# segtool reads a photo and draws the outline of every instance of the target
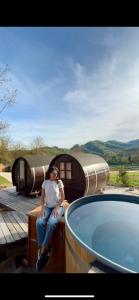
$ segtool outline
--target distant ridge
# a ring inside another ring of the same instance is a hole
[[[125,143],[114,140],[110,140],[105,142],[103,142],[99,140],[90,141],[82,145],[77,144],[72,147],[71,150],[79,150],[77,149],[84,151],[84,150],[88,152],[93,152],[102,153],[102,154],[106,151],[115,151],[139,149],[139,139],[137,139]]]
[[[108,163],[113,164],[121,164],[119,163],[126,164],[138,164],[139,166],[139,139],[135,139],[125,143],[114,140],[109,140],[105,142],[103,142],[99,140],[93,140],[81,145],[77,144],[72,147],[70,151],[76,152],[81,151],[79,152],[83,152],[95,154],[102,156]]]

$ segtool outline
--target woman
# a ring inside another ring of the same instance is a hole
[[[62,204],[63,201],[65,197],[64,192],[64,187],[63,183],[59,178],[59,171],[57,167],[53,166],[48,169],[48,170],[46,174],[46,180],[43,182],[42,187],[42,191],[40,200],[41,202],[41,213],[40,218],[38,218],[36,222],[38,241],[38,259],[36,264],[36,268],[38,272],[47,264],[51,250],[51,248],[50,241],[53,235],[53,233],[56,227],[64,213],[64,208]]]

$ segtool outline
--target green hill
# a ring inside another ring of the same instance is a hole
[[[118,141],[112,140],[105,142],[100,141],[98,140],[90,141],[82,145],[77,144],[72,147],[71,150],[80,149],[82,149],[82,151],[96,152],[97,153],[103,154],[107,151],[112,151],[117,152],[125,150],[132,150],[139,149],[139,139],[125,143],[120,142]]]
[[[131,165],[135,165],[133,164],[139,165],[139,139],[135,139],[137,140],[130,141],[126,143],[121,142],[113,140],[108,140],[110,141],[103,142],[99,140],[90,141],[82,145],[77,144],[72,147],[71,150],[74,151],[78,151],[78,150],[89,153],[101,155],[100,156],[104,157],[108,163],[112,165],[124,164]]]

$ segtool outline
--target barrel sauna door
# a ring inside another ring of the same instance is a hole
[[[20,159],[19,162],[19,166],[18,181],[18,191],[21,192],[25,192],[25,187],[26,189],[25,182],[25,161],[22,159]]]

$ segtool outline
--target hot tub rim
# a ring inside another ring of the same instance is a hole
[[[136,196],[121,194],[102,194],[100,195],[91,195],[82,197],[72,202],[68,207],[65,213],[65,223],[68,229],[71,234],[75,239],[81,246],[89,251],[89,253],[96,257],[99,261],[116,270],[123,273],[139,273],[132,270],[122,266],[116,263],[102,255],[97,252],[87,245],[75,234],[70,225],[68,221],[68,218],[72,212],[73,211],[78,207],[82,206],[91,202],[93,202],[91,200],[94,196],[94,202],[105,201],[115,201],[128,202],[136,204],[139,204],[139,198]],[[90,201],[86,203],[87,197]],[[120,200],[118,200],[115,198],[120,198]],[[124,200],[127,199],[131,201]],[[98,199],[102,198],[101,199],[101,200]]]

